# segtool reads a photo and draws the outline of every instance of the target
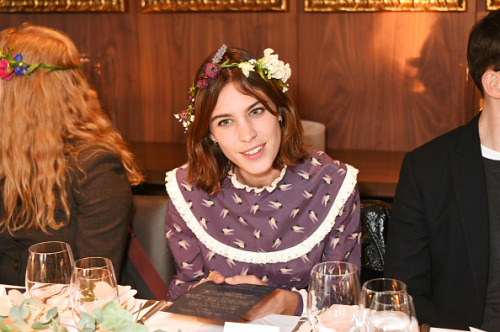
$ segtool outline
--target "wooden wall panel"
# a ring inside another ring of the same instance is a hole
[[[404,151],[411,149],[452,128],[465,122],[465,92],[473,88],[466,83],[466,42],[469,30],[475,18],[468,13],[383,13],[371,14],[351,13],[310,14],[301,16],[299,34],[300,46],[299,63],[308,63],[308,66],[301,66],[300,106],[308,108],[305,114],[312,114],[312,119],[327,123],[327,147],[337,149],[358,149]],[[324,33],[317,33],[317,27],[321,27]],[[310,52],[315,48],[319,52]]]
[[[186,107],[186,93],[197,67],[204,58],[223,43],[244,48],[260,56],[264,48],[271,47],[293,68],[290,94],[297,104],[303,118],[325,122],[327,126],[327,148],[332,149],[358,149],[407,151],[470,119],[477,109],[478,96],[471,82],[466,80],[466,44],[469,31],[478,16],[486,14],[482,0],[469,0],[467,12],[458,13],[425,13],[397,12],[362,13],[304,13],[302,0],[290,0],[288,12],[140,13],[139,0],[128,0],[126,13],[78,13],[0,14],[0,29],[18,25],[25,21],[61,29],[73,38],[80,51],[103,63],[102,87],[97,87],[117,129],[130,141],[179,142],[184,140],[183,130],[172,115]]]
[[[94,63],[98,61],[102,64],[102,86],[95,87],[101,94],[105,109],[112,119],[117,129],[127,136],[134,132],[136,120],[141,121],[140,102],[139,60],[141,56],[138,44],[137,14],[128,12],[111,14],[103,13],[53,13],[31,14],[0,14],[0,29],[11,27],[17,27],[24,22],[47,26],[64,31],[71,37],[82,54],[86,54]],[[92,82],[98,86],[100,82]]]
[[[295,11],[287,13],[179,13],[145,14],[140,16],[141,36],[156,36],[152,38],[142,38],[139,42],[142,53],[141,80],[142,111],[145,118],[144,131],[133,139],[143,138],[150,141],[177,141],[183,139],[183,128],[172,115],[187,107],[187,93],[196,71],[201,63],[210,53],[216,51],[224,42],[229,46],[240,47],[248,50],[260,57],[265,48],[272,47],[287,61],[295,65],[297,44],[296,36]],[[155,131],[147,132],[147,128],[153,127]]]

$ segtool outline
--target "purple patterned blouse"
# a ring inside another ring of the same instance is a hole
[[[289,290],[299,291],[307,289],[311,268],[320,261],[341,260],[352,262],[360,268],[361,234],[358,187],[356,183],[357,169],[334,160],[323,152],[311,151],[310,155],[303,163],[289,168],[285,167],[270,187],[252,188],[240,183],[232,172],[223,182],[222,191],[211,196],[186,181],[187,171],[186,165],[168,172],[166,178],[166,188],[171,199],[166,225],[166,233],[172,253],[176,261],[177,273],[170,282],[169,299],[174,300],[208,275],[210,271],[216,270],[226,277],[237,275],[256,275],[269,285]],[[299,300],[298,313],[302,312],[302,304]]]

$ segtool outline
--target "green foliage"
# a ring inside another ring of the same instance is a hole
[[[101,328],[108,331],[125,332],[149,332],[149,329],[145,326],[136,322],[132,314],[127,309],[122,309],[118,301],[111,301],[103,308],[95,308],[91,314],[80,312],[80,319],[77,324],[78,331],[83,332],[94,332]],[[40,309],[35,301],[28,299],[23,301],[20,305],[15,305],[10,308],[9,317],[15,326],[9,325],[4,322],[7,317],[0,317],[0,332],[15,332],[19,331],[19,327],[28,327],[30,321],[32,322],[30,328],[35,331],[50,330],[57,332],[67,332],[66,327],[60,325],[60,318],[57,307],[53,307],[44,315],[40,315]],[[166,332],[162,330],[157,330],[153,332]]]

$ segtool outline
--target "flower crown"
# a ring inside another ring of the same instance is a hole
[[[0,50],[0,78],[6,80],[10,80],[14,75],[19,76],[25,75],[27,77],[38,68],[46,68],[50,71],[60,70],[64,70],[76,68],[80,66],[62,67],[47,65],[43,63],[31,64],[26,63],[22,61],[23,57],[20,53],[12,57],[11,55],[11,51],[14,47],[10,47],[6,53]]]
[[[227,49],[227,45],[223,44],[212,59],[211,62],[206,63],[204,70],[198,77],[197,82],[190,87],[188,96],[189,100],[189,105],[186,109],[174,115],[182,124],[186,132],[190,124],[194,121],[195,105],[195,96],[198,89],[204,89],[208,87],[210,79],[215,79],[219,74],[222,69],[226,68],[237,67],[241,69],[243,74],[248,77],[250,73],[257,71],[263,80],[273,79],[283,89],[283,94],[288,90],[289,86],[287,82],[291,75],[291,70],[289,64],[279,60],[277,54],[272,54],[274,50],[267,48],[264,52],[264,57],[258,60],[252,59],[244,62],[228,64],[229,60],[226,60],[223,64],[219,64]]]

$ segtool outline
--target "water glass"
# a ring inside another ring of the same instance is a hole
[[[329,332],[351,332],[357,329],[356,321],[357,322],[360,287],[358,272],[357,267],[353,264],[346,262],[329,261],[315,265],[312,270],[309,285],[307,303],[307,312],[309,321],[314,331]]]
[[[71,286],[70,297],[73,314],[75,321],[79,321],[81,313],[85,313],[92,314],[93,308],[102,308],[111,301],[119,299],[118,288],[116,277],[112,263],[109,259],[102,257],[89,257],[80,259],[75,262],[73,274],[71,280]]]
[[[368,332],[411,332],[411,307],[408,295],[401,292],[382,292],[374,295],[370,308],[368,316],[367,327]]]
[[[370,308],[374,296],[382,292],[402,292],[407,294],[407,288],[405,283],[399,280],[390,278],[378,278],[366,281],[363,285],[361,291],[360,301],[360,305],[366,308]]]
[[[411,296],[408,295],[406,286],[402,281],[389,278],[380,278],[367,281],[363,284],[360,301],[360,310],[358,318],[358,324],[360,331],[375,332],[385,331],[398,332],[405,332],[414,331],[418,326]]]
[[[30,297],[38,302],[43,307],[51,307],[56,306],[61,310],[67,309],[69,304],[69,289],[74,260],[70,245],[64,242],[56,241],[50,241],[35,244],[29,247],[29,255],[27,265],[25,280],[27,291]]]

